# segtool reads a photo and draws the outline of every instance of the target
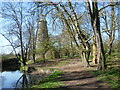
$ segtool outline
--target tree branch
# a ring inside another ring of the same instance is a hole
[[[120,4],[119,2],[116,2],[116,4],[109,4],[105,6],[99,10],[97,11],[99,12],[106,8],[110,6],[119,6]]]

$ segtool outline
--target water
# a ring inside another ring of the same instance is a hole
[[[2,72],[1,76],[2,82],[2,88],[22,88],[23,86],[23,88],[27,87],[29,77],[28,79],[28,76],[26,74],[18,70],[14,71],[6,71]]]

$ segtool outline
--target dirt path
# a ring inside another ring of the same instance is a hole
[[[63,71],[63,75],[62,76],[63,80],[61,81],[65,84],[61,87],[64,88],[108,88],[108,86],[104,83],[100,81],[98,81],[96,77],[93,75],[91,73],[92,70],[96,70],[96,67],[91,67],[85,68],[83,67],[83,63],[78,60],[80,59],[71,59],[71,62],[61,66],[57,67],[49,67],[52,68],[57,68]]]
[[[78,60],[80,59],[70,59],[69,58],[70,62],[65,64],[66,65],[56,66],[48,66],[44,65],[44,67],[52,68],[54,69],[58,69],[62,70],[63,74],[62,75],[62,79],[63,77],[62,82],[64,83],[62,87],[63,88],[108,88],[108,86],[104,83],[100,81],[98,81],[96,77],[93,75],[91,73],[92,70],[96,70],[96,67],[91,67],[85,68],[83,67],[83,63]]]

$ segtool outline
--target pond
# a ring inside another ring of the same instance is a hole
[[[19,70],[15,70],[17,71],[5,71],[1,73],[2,84],[2,88],[25,88],[29,86],[28,83],[29,85],[29,76]]]

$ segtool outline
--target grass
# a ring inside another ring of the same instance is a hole
[[[109,88],[119,88],[120,90],[120,77],[119,79],[120,75],[120,72],[117,71],[120,69],[116,68],[110,68],[112,69],[108,69],[108,70],[104,72],[99,70],[93,72],[93,74],[97,76],[98,78],[98,80],[106,82],[108,85],[109,86],[111,87]]]
[[[29,64],[33,64],[35,62],[32,60],[30,60],[25,63]]]
[[[118,56],[119,58],[119,53],[112,53],[110,57],[109,55],[107,58],[107,65],[108,67],[106,71],[104,72],[100,70],[93,71],[93,74],[97,76],[99,80],[106,82],[108,85],[109,86],[111,87],[109,88],[116,88],[120,90],[120,72],[119,67],[116,67],[120,64],[118,64],[120,60],[119,60]]]
[[[71,61],[68,60],[62,60],[64,61],[60,61],[56,64],[52,66],[59,66],[64,65],[69,62]]]
[[[53,68],[43,67],[34,67],[37,69],[44,69],[53,70]]]
[[[16,58],[16,56],[11,54],[2,54],[4,55],[0,55],[0,58],[3,60],[1,61],[5,61],[11,59]]]
[[[56,82],[48,81],[50,82],[46,82],[38,86],[40,87],[37,88],[53,88],[57,87],[61,85],[61,82],[57,81]]]
[[[39,83],[41,84],[37,85],[33,85],[32,88],[53,88],[60,87],[62,84],[61,80],[60,82],[62,72],[59,70],[57,70],[51,74],[47,77],[41,80],[39,80]]]

